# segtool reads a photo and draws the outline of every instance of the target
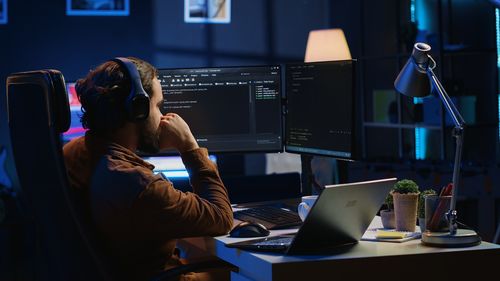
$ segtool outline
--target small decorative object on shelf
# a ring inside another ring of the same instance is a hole
[[[394,229],[395,227],[395,218],[394,207],[393,198],[391,193],[390,193],[386,196],[385,201],[386,206],[387,204],[387,209],[385,210],[381,210],[380,213],[381,218],[383,227],[387,229]]]
[[[417,214],[417,210],[419,193],[419,187],[414,181],[405,179],[404,180],[398,181],[391,192],[394,201],[394,205],[396,228],[397,231],[409,231],[414,232],[415,230]]]
[[[425,197],[429,195],[436,195],[436,191],[432,189],[427,189],[423,191],[422,191],[419,196],[418,207],[418,219],[420,228],[423,233],[426,230],[425,217]]]

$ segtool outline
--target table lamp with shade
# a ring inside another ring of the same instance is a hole
[[[304,62],[317,62],[326,61],[347,60],[351,60],[351,55],[345,35],[342,29],[337,28],[333,29],[313,30],[309,32],[305,55]]]
[[[463,138],[465,123],[463,118],[433,71],[436,66],[436,61],[430,56],[431,47],[425,43],[416,43],[411,56],[399,74],[394,83],[395,89],[400,93],[410,97],[423,97],[428,96],[431,92],[431,88],[436,91],[446,110],[450,116],[454,124],[452,134],[456,141],[456,149],[454,163],[452,183],[453,187],[449,210],[445,215],[449,225],[449,232],[436,232],[426,231],[422,233],[422,242],[427,245],[441,247],[456,247],[473,246],[480,243],[481,239],[475,231],[468,229],[458,229],[457,224],[456,197],[458,193],[462,152]]]

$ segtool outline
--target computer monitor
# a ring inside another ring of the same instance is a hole
[[[76,83],[68,82],[66,84],[69,103],[70,106],[71,120],[70,128],[65,132],[63,134],[63,141],[68,142],[72,139],[84,135],[86,130],[82,126],[80,121],[80,117],[82,113],[81,110],[81,104],[76,93],[75,84]]]
[[[286,94],[287,101],[285,137],[285,151],[294,153],[320,155],[344,159],[353,160],[359,157],[356,142],[356,123],[354,81],[354,60],[349,60],[339,61],[286,64]]]
[[[159,157],[143,157],[143,160],[154,165],[156,167],[152,170],[156,174],[162,173],[163,175],[171,180],[188,178],[189,176],[188,172],[184,165],[180,156],[161,156]],[[216,164],[217,163],[217,159],[215,155],[209,155],[209,159]]]
[[[249,67],[228,67],[206,68],[176,69],[159,69],[158,79],[160,80],[164,97],[163,113],[171,112],[179,114],[189,125],[192,132],[200,146],[206,147],[211,153],[230,152],[273,152],[282,151],[282,111],[280,86],[281,72],[281,66],[251,66]]]

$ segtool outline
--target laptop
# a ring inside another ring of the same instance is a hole
[[[378,180],[326,186],[319,196],[302,225],[296,233],[226,244],[226,246],[248,250],[284,253],[288,255],[307,254],[325,254],[334,253],[341,249],[351,246],[359,241],[383,203],[385,198],[396,182],[396,177]]]

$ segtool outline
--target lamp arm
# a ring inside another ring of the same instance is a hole
[[[431,82],[431,83],[436,90],[446,109],[452,118],[454,123],[456,127],[464,127],[465,123],[463,118],[453,102],[437,77],[434,73],[432,68],[427,68],[427,73]]]
[[[455,235],[457,232],[457,222],[456,199],[458,192],[460,176],[460,170],[462,154],[464,129],[465,123],[463,118],[456,107],[453,103],[438,79],[434,73],[432,68],[428,66],[427,72],[432,84],[436,90],[447,111],[450,115],[455,123],[455,127],[452,134],[456,141],[456,147],[454,163],[452,183],[453,183],[452,196],[448,213],[446,214],[449,224],[450,235]]]

